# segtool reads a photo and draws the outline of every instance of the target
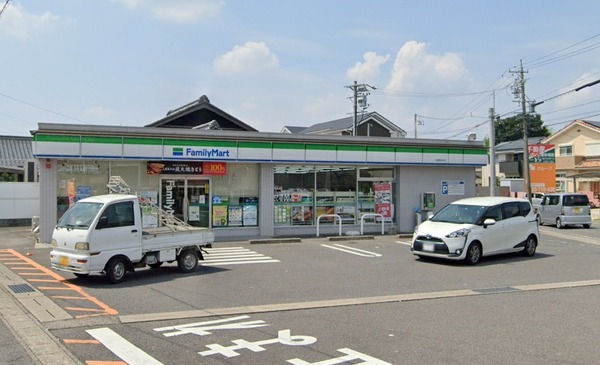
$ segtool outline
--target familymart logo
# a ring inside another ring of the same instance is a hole
[[[185,156],[191,157],[214,158],[226,158],[230,157],[230,153],[229,149],[211,148],[198,148],[200,149],[186,148],[174,147],[172,151],[174,156],[182,157]]]

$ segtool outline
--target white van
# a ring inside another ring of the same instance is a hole
[[[540,225],[547,224],[556,225],[557,228],[563,228],[569,225],[581,225],[585,228],[590,228],[592,221],[588,196],[580,193],[558,193],[556,194],[546,194],[543,199],[538,209],[538,221]]]
[[[521,252],[526,256],[533,256],[539,242],[539,231],[535,215],[529,201],[522,199],[499,197],[475,197],[458,200],[444,207],[430,219],[417,226],[413,235],[411,250],[413,254],[419,257],[432,257],[453,260],[461,260],[468,264],[473,265],[477,264],[481,257],[512,252]]]

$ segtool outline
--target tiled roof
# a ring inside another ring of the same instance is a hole
[[[32,137],[2,136],[0,136],[0,169],[23,169],[26,160],[33,159],[32,142]]]

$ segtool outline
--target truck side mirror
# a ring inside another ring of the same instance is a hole
[[[100,217],[100,218],[96,227],[96,229],[102,229],[107,227],[108,225],[108,218],[105,216]]]

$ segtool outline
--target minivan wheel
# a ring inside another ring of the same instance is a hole
[[[466,256],[464,260],[466,264],[470,265],[474,265],[478,264],[481,258],[482,253],[481,251],[481,247],[479,243],[473,242],[475,243],[471,243],[471,244],[467,250]]]
[[[556,227],[560,229],[564,228],[564,224],[563,224],[561,219],[559,218],[557,218],[556,221]]]
[[[522,251],[523,255],[529,257],[534,255],[536,251],[537,243],[537,239],[533,236],[529,236],[525,243],[524,250]]]

